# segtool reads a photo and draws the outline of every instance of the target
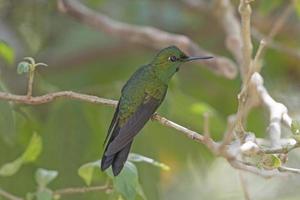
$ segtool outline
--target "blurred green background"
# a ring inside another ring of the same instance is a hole
[[[122,86],[133,72],[141,65],[149,62],[157,51],[144,46],[134,44],[111,37],[75,21],[68,16],[58,12],[56,1],[38,0],[0,0],[0,39],[12,48],[14,55],[11,62],[4,59],[0,60],[1,90],[25,95],[27,86],[27,76],[16,74],[16,65],[26,56],[34,57],[38,62],[46,63],[50,66],[37,68],[34,85],[34,96],[56,91],[69,90],[118,100]],[[51,103],[35,106],[12,104],[0,101],[0,166],[22,155],[34,131],[42,136],[43,151],[36,161],[25,165],[15,174],[9,177],[0,177],[0,187],[16,195],[24,197],[27,193],[37,190],[34,175],[38,168],[57,170],[60,174],[49,186],[52,190],[86,185],[77,173],[78,168],[86,163],[100,159],[103,150],[102,146],[114,109],[105,106],[65,99],[58,99]],[[243,195],[237,171],[231,168],[224,160],[215,158],[205,147],[190,140],[174,130],[164,127],[155,122],[149,122],[135,141],[132,151],[170,165],[171,170],[165,171],[144,163],[137,163],[140,182],[148,199],[192,199],[242,199]],[[240,77],[230,80],[217,75],[198,65],[186,64],[173,79],[166,99],[158,112],[162,115],[180,124],[200,132],[203,128],[203,113],[211,112],[211,131],[215,139],[220,139],[226,127],[227,116],[236,112],[237,106],[236,97],[240,88]],[[224,44],[225,35],[218,21],[210,11],[202,12],[190,8],[182,1],[162,0],[88,0],[81,2],[89,7],[102,12],[115,19],[132,24],[153,26],[164,30],[189,36],[202,47],[216,54],[231,57]],[[265,56],[262,74],[265,79],[266,86],[275,99],[283,102],[289,107],[291,115],[295,118],[299,117],[300,56],[291,55],[277,50],[269,49]],[[299,176],[294,175],[289,177],[266,180],[249,174],[247,179],[251,196],[255,199],[298,199],[300,182]],[[265,1],[253,2],[253,27],[267,34],[274,20],[282,12],[288,1]],[[300,52],[300,22],[295,11],[275,40]],[[264,138],[268,116],[267,109],[255,108],[249,117],[247,129]],[[113,195],[100,192],[63,196],[62,199],[71,200],[115,199]],[[98,170],[92,185],[100,185],[105,183],[107,178]],[[300,165],[299,151],[294,151],[289,164],[296,167]],[[239,1],[232,1],[236,9]],[[255,48],[259,42],[254,39]]]

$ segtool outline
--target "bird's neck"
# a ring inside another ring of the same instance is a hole
[[[166,67],[165,68],[160,66],[154,66],[154,72],[156,77],[165,84],[168,85],[168,84],[173,76],[177,71],[178,66]]]

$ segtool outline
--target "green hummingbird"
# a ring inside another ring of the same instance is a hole
[[[141,66],[130,78],[123,87],[121,91],[121,95],[107,134],[104,144],[106,145],[101,162],[101,170],[103,171],[112,166],[113,176],[117,176],[123,168],[126,161],[134,138],[144,126],[160,105],[165,98],[170,80],[174,74],[178,71],[181,64],[189,61],[203,59],[211,59],[211,56],[203,57],[189,57],[176,46],[171,46],[161,50],[149,64]]]

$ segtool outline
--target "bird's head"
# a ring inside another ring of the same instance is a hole
[[[162,81],[166,82],[167,83],[174,74],[178,71],[181,64],[187,62],[194,60],[206,59],[210,59],[214,57],[209,56],[203,57],[190,57],[188,56],[177,47],[175,46],[170,46],[168,47],[163,49],[159,52],[151,63],[154,68],[156,73]]]

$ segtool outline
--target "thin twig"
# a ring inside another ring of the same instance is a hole
[[[274,148],[264,149],[262,147],[261,151],[265,154],[286,154],[295,149],[300,147],[300,144],[298,143],[296,143],[296,144],[285,147]]]
[[[55,196],[58,195],[60,196],[65,195],[76,194],[92,192],[98,191],[102,191],[111,190],[112,188],[108,185],[105,185],[101,186],[97,186],[85,187],[69,188],[60,189],[53,192],[54,197]]]
[[[62,91],[58,92],[50,93],[40,96],[32,97],[28,100],[27,96],[21,95],[16,95],[8,93],[0,92],[0,100],[4,100],[11,101],[18,103],[33,105],[48,103],[58,98],[65,98],[74,99],[91,103],[98,103],[111,106],[115,106],[117,105],[117,101],[108,99],[101,98],[96,96],[78,93],[71,91]]]
[[[242,43],[243,63],[243,76],[245,76],[247,74],[250,67],[251,62],[252,58],[252,51],[253,47],[251,39],[251,15],[252,11],[249,0],[240,0],[239,8],[239,12],[241,16],[241,27]],[[243,80],[244,80],[245,83],[245,77]]]
[[[18,197],[12,194],[7,192],[0,188],[0,196],[1,196],[7,199],[8,200],[23,200],[23,198],[19,197]]]
[[[281,176],[284,174],[280,174],[278,170],[274,169],[275,170],[268,170],[260,169],[255,166],[249,165],[246,164],[248,163],[241,162],[237,160],[231,160],[229,159],[228,161],[232,167],[238,169],[249,172],[253,174],[255,174],[264,178],[271,178],[275,176]]]
[[[154,114],[151,118],[157,121],[161,124],[167,127],[173,128],[174,129],[180,132],[185,134],[187,137],[200,143],[206,143],[206,139],[205,141],[204,136],[198,133],[180,125],[161,116],[157,114]]]
[[[283,172],[287,172],[291,173],[300,174],[300,169],[292,168],[284,166],[282,166],[278,168],[279,170],[279,171]]]
[[[266,39],[266,41],[267,43],[275,37],[279,32],[280,31],[287,20],[288,18],[291,14],[294,8],[293,2],[291,1],[290,1],[278,19],[274,20],[275,22],[273,26]]]
[[[252,105],[254,101],[250,101],[253,99],[248,99],[250,90],[249,83],[252,59],[252,51],[253,47],[251,39],[251,15],[252,9],[251,11],[250,1],[246,0],[240,0],[239,8],[239,12],[241,16],[241,33],[242,43],[241,47],[243,57],[243,61],[241,67],[241,76],[243,81],[242,88],[238,96],[238,107],[236,115],[236,120],[234,126],[234,130],[237,137],[243,145],[245,133],[244,126],[247,114],[250,109],[253,105]]]
[[[238,175],[239,175],[239,179],[241,184],[245,199],[246,200],[250,200],[250,195],[248,190],[247,183],[244,176],[242,172],[239,172]]]
[[[234,137],[234,126],[236,119],[236,115],[231,115],[227,117],[227,129],[224,134],[221,145],[220,146],[220,151],[223,151],[225,149],[226,145],[230,145],[229,144],[232,140]]]
[[[294,57],[298,59],[300,59],[300,51],[295,48],[288,47],[288,46],[284,44],[274,40],[269,40],[268,43],[267,47],[274,49],[279,52],[281,52],[285,54],[287,54]],[[267,37],[267,36],[263,34],[254,28],[252,28],[252,32],[253,38],[259,41]]]
[[[1,92],[0,93],[0,100],[5,100],[12,101],[18,103],[34,105],[49,103],[58,98],[65,98],[74,99],[91,103],[104,104],[102,105],[113,106],[115,107],[117,105],[117,101],[98,97],[96,96],[83,94],[70,91],[62,91],[60,92],[51,93],[44,95],[40,96],[32,97],[28,100],[27,96],[21,95],[17,95]],[[151,118],[157,121],[161,124],[168,127],[171,127],[181,132],[186,134],[187,136],[188,137],[196,141],[203,142],[203,137],[202,135],[188,129],[169,120],[157,114],[156,114]]]
[[[33,86],[34,76],[34,70],[29,70],[28,77],[29,75],[28,83],[27,98],[29,99],[32,95]]]
[[[279,17],[278,19],[274,20],[275,22],[267,37],[261,39],[260,45],[252,65],[253,65],[253,68],[252,73],[257,72],[259,72],[261,67],[259,62],[260,62],[266,46],[270,45],[269,44],[278,33],[285,23],[288,18],[291,15],[293,8],[292,0],[287,6]]]

